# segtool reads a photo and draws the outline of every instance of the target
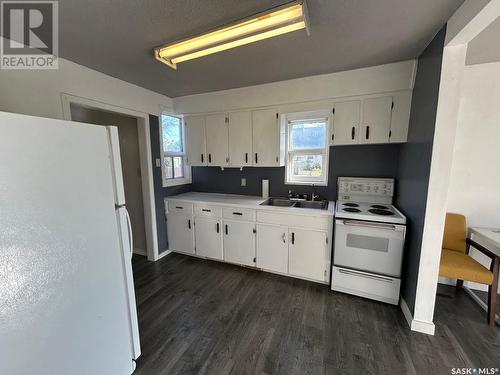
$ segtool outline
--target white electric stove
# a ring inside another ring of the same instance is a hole
[[[339,291],[394,304],[398,304],[400,287],[401,269],[406,229],[406,218],[392,203],[394,188],[394,180],[382,178],[356,178],[340,177],[338,183],[338,198],[335,216],[335,241],[332,272],[332,290]]]

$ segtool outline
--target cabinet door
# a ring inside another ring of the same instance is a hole
[[[186,132],[187,164],[193,166],[206,166],[207,164],[205,133],[205,116],[187,116],[184,120],[185,122]]]
[[[412,94],[412,90],[405,91],[399,92],[393,96],[393,101],[394,103],[392,111],[391,123],[390,140],[391,143],[402,143],[407,141],[407,138],[409,126],[409,122],[411,106]]]
[[[223,259],[222,242],[222,228],[220,220],[209,218],[195,217],[195,232],[196,254],[204,257],[221,260]]]
[[[277,110],[273,109],[268,109],[264,110],[252,111],[253,153],[253,166],[279,166],[280,146],[280,131],[278,121]]]
[[[385,96],[376,98],[366,99],[363,101],[362,124],[360,131],[360,143],[389,143],[389,135],[391,123],[392,105],[392,96]]]
[[[255,238],[254,229],[255,227],[253,223],[241,222],[229,220],[223,220],[223,238],[224,260],[228,262],[252,266],[255,266]]]
[[[287,239],[288,235],[288,228],[279,226],[258,224],[256,232],[256,263],[257,267],[273,271],[284,273],[288,273],[288,243]]]
[[[322,232],[293,228],[289,228],[289,273],[293,275],[319,281],[326,281],[327,269],[327,254],[326,233]]]
[[[357,100],[355,101],[341,102],[334,105],[335,110],[333,122],[333,131],[331,140],[333,145],[345,145],[358,143],[359,135],[360,112],[361,106],[361,101]]]
[[[207,146],[208,166],[228,166],[228,132],[227,119],[225,114],[206,115],[206,138]]]
[[[234,167],[252,166],[252,119],[251,112],[236,112],[228,114],[229,121],[228,125],[229,137],[229,164]]]
[[[191,216],[175,214],[167,214],[167,229],[169,248],[170,250],[193,254],[195,253],[194,246],[193,219]]]

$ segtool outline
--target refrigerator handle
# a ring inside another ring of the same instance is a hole
[[[128,212],[126,208],[125,211],[125,212],[127,220],[127,228],[129,237],[130,247],[130,256],[132,259],[133,253],[133,235],[132,231],[131,220]]]

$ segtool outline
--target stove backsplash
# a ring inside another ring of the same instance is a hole
[[[317,186],[314,191],[322,197],[331,200],[337,200],[337,179],[342,176],[355,177],[380,177],[395,178],[397,174],[400,144],[384,144],[382,145],[362,145],[330,147],[329,160],[329,181],[328,186]],[[289,190],[299,194],[311,194],[312,186],[292,185],[284,184],[285,176],[285,167],[249,167],[242,170],[238,168],[225,168],[223,172],[220,167],[192,167],[192,190],[200,192],[210,192],[249,195],[261,195],[261,179],[269,179],[270,191],[270,196],[286,196]],[[247,187],[240,186],[242,178],[246,178]]]

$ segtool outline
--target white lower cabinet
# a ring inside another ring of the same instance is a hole
[[[205,257],[219,260],[223,260],[222,235],[222,227],[221,220],[217,219],[201,217],[195,217],[195,232],[196,254]]]
[[[280,226],[260,224],[257,224],[256,229],[256,266],[263,269],[283,273],[288,273],[288,228]]]
[[[192,216],[174,213],[169,213],[167,216],[167,230],[169,246],[169,249],[172,250],[190,254],[195,254],[194,235],[194,224]]]
[[[251,266],[255,266],[255,223],[244,222],[233,220],[223,220],[223,238],[224,260],[228,262]]]
[[[327,237],[325,232],[314,231],[290,227],[288,232],[289,244],[289,273],[292,275],[314,280],[325,281],[327,274],[327,269],[329,266],[327,263]]]

